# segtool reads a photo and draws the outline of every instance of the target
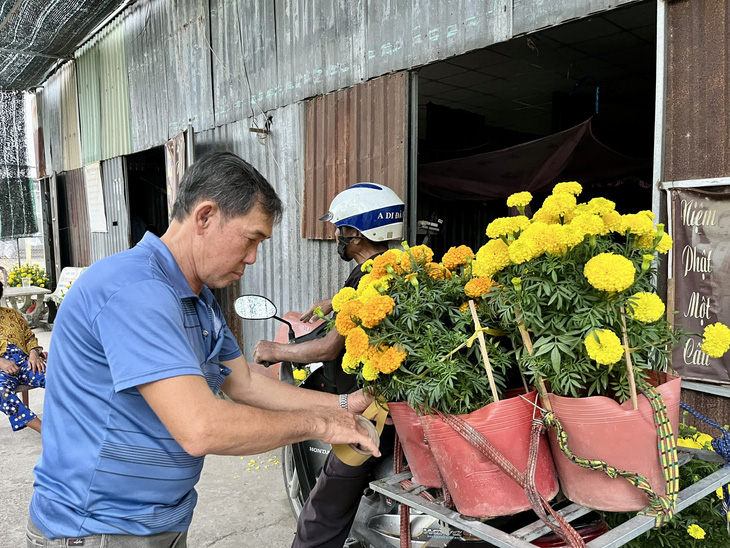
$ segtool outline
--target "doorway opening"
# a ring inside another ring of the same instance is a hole
[[[585,188],[579,199],[582,203],[597,195],[616,201],[618,211],[627,213],[651,208],[651,185],[653,152],[656,57],[656,0],[649,0],[546,29],[424,67],[418,73],[419,114],[418,123],[418,221],[443,222],[437,235],[428,237],[437,254],[445,252],[455,242],[468,244],[474,251],[486,242],[485,227],[494,218],[508,215],[506,196],[526,189],[533,193],[533,204],[541,204],[556,182],[576,180]],[[427,232],[419,228],[419,241]]]
[[[162,235],[169,226],[166,183],[164,147],[161,146],[127,156],[127,169],[130,222],[130,247],[136,245],[142,238],[145,232],[149,231],[158,236]]]

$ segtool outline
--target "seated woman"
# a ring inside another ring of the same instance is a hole
[[[0,307],[0,410],[8,416],[13,430],[17,431],[27,426],[40,433],[41,429],[41,420],[29,409],[25,406],[15,394],[15,390],[19,384],[45,388],[45,377],[46,363],[42,353],[43,349],[38,345],[38,340],[26,321],[20,313],[10,308]],[[2,297],[4,286],[0,280],[0,297]]]

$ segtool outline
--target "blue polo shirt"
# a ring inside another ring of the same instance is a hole
[[[60,307],[54,327],[47,372],[42,434],[43,450],[35,469],[35,488],[30,507],[31,520],[49,538],[77,537],[95,534],[123,534],[148,535],[166,531],[187,531],[197,498],[194,488],[203,466],[203,458],[190,456],[173,438],[137,390],[138,385],[180,375],[204,375],[212,391],[217,392],[230,370],[219,363],[242,355],[210,290],[205,286],[199,296],[194,294],[168,248],[149,232],[135,248],[98,261],[75,281]]]

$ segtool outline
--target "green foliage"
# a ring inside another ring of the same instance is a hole
[[[651,530],[625,544],[625,548],[690,548],[701,547],[724,548],[730,547],[730,536],[727,529],[726,517],[721,512],[721,502],[714,492],[677,514],[659,530]],[[718,470],[721,465],[698,460],[692,460],[680,468],[680,488],[685,489],[705,477]],[[610,527],[615,527],[636,515],[635,513],[606,513],[604,516]],[[704,539],[694,539],[687,531],[688,527],[693,524],[699,526],[704,530],[706,535]]]

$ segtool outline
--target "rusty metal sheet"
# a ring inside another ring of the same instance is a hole
[[[68,231],[69,254],[70,264],[65,266],[73,266],[82,267],[91,265],[90,252],[90,238],[86,191],[83,173],[83,169],[78,169],[59,174],[57,184],[65,186],[66,202],[66,213],[69,227],[61,227]]]
[[[100,259],[118,252],[130,249],[130,233],[129,210],[127,198],[127,189],[124,157],[115,157],[101,163],[102,181],[104,196],[104,204],[107,222],[107,232],[90,232],[90,258],[92,263]]]
[[[275,16],[275,2],[268,0],[212,0],[210,9],[212,42],[214,50],[212,63],[214,88],[215,124],[219,125],[246,118],[279,105],[281,89],[278,84],[277,63],[277,38]]]
[[[367,2],[365,58],[367,66],[367,79],[392,71],[426,64],[509,39],[512,28],[512,0],[444,0],[436,2],[405,0],[394,0],[390,2]]]
[[[167,71],[162,68],[168,66],[165,25],[161,0],[154,0],[147,2],[137,2],[128,10],[125,24],[127,61],[130,103],[130,120],[132,136],[132,151],[136,152],[149,149],[162,144],[168,139],[168,128]]]
[[[730,105],[727,100],[729,87],[727,59],[730,55],[730,31],[726,23],[730,17],[730,4],[709,0],[700,0],[692,2],[669,2],[667,6],[668,36],[666,67],[665,158],[663,181],[716,178],[730,175]]]
[[[297,104],[273,110],[273,124],[270,135],[262,143],[258,137],[249,131],[249,120],[244,120],[196,134],[196,156],[215,150],[231,150],[252,164],[275,188],[284,205],[283,219],[274,229],[272,238],[261,245],[256,263],[247,269],[240,283],[224,292],[219,292],[223,309],[247,356],[250,358],[254,344],[262,338],[273,339],[278,326],[276,321],[248,321],[240,322],[234,317],[231,304],[234,297],[246,292],[268,296],[277,306],[282,314],[292,310],[304,312],[313,302],[333,296],[339,289],[355,264],[342,261],[337,255],[336,246],[332,241],[305,239],[301,237],[302,201],[304,182],[304,105]]]
[[[213,127],[215,123],[213,101],[209,12],[207,0],[181,0],[162,3],[167,49],[167,63],[159,69],[166,70],[168,113],[168,136],[174,135],[187,128],[189,123],[197,130],[203,130]]]
[[[543,28],[559,24],[570,20],[587,16],[591,14],[615,8],[622,5],[639,2],[640,0],[517,0],[512,0],[513,6],[513,37]]]
[[[357,86],[312,99],[306,106],[306,130],[305,177],[302,232],[303,237],[320,239],[333,238],[334,232],[331,225],[318,220],[328,209],[331,201],[337,193],[356,182],[369,181],[389,186],[403,199],[405,194],[406,162],[407,74],[402,72],[379,78]]]

